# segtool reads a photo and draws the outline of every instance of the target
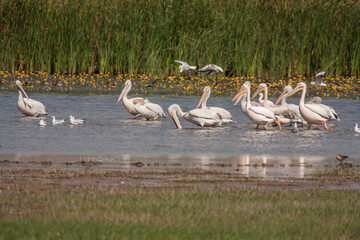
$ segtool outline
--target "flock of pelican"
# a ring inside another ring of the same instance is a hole
[[[287,124],[293,125],[293,131],[297,131],[297,124],[308,125],[308,130],[313,125],[323,125],[326,130],[331,129],[327,126],[327,122],[334,120],[341,121],[333,108],[327,105],[321,104],[321,98],[315,97],[309,101],[305,102],[307,86],[304,82],[299,83],[294,90],[290,85],[285,87],[275,103],[268,100],[268,89],[265,83],[260,84],[251,98],[251,83],[247,80],[232,100],[235,106],[240,102],[241,111],[251,121],[256,124],[256,129],[263,125],[266,130],[271,125],[277,126],[281,131],[281,126]],[[188,112],[183,112],[181,108],[178,104],[173,104],[168,107],[168,111],[177,128],[182,128],[178,115],[183,119],[202,128],[207,127],[219,127],[225,124],[233,123],[234,119],[229,111],[221,107],[207,106],[207,101],[211,94],[211,88],[207,86],[203,89],[203,93],[196,107]],[[132,86],[131,80],[127,80],[121,93],[117,101],[122,101],[127,112],[137,118],[144,118],[147,120],[155,120],[161,117],[166,119],[166,115],[161,106],[141,97],[127,98]],[[29,98],[22,86],[21,82],[17,79],[16,84],[19,91],[17,106],[20,112],[27,116],[37,116],[47,115],[44,105],[40,102]],[[302,91],[299,103],[299,105],[286,103],[286,99],[299,91]],[[208,74],[214,71],[223,71],[220,67],[210,64],[198,70]],[[197,66],[191,66],[185,62],[176,60],[176,62],[181,63],[180,72],[191,70],[196,70]],[[316,75],[316,81],[309,85],[327,86],[321,81],[327,72],[322,72]],[[81,119],[75,119],[70,115],[70,124],[75,125],[80,125],[85,122]],[[64,120],[57,120],[52,116],[53,125],[63,124]],[[260,96],[259,102],[251,101],[258,95]],[[42,118],[39,125],[44,126],[47,125]],[[359,132],[357,124],[355,124],[355,131]]]

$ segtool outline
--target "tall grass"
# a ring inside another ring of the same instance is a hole
[[[0,0],[0,69],[9,71],[24,70],[28,72],[39,71],[62,73],[98,72],[103,73],[142,73],[163,74],[178,72],[174,59],[181,59],[193,64],[203,64],[214,63],[225,68],[232,68],[237,75],[267,76],[292,76],[298,74],[312,75],[330,65],[327,69],[330,74],[360,76],[360,3],[352,0],[313,0],[303,1],[277,0],[222,0],[218,1],[198,0],[193,1],[185,0],[79,0],[75,1],[57,0]]]

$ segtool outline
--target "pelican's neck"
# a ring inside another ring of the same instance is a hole
[[[304,107],[305,106],[305,102],[303,101],[305,101],[306,89],[306,85],[304,85],[301,96],[299,104],[299,106]]]
[[[208,92],[206,96],[205,97],[205,98],[202,103],[201,106],[201,108],[207,108],[207,101],[210,96],[211,92]]]
[[[246,96],[247,103],[246,104],[246,108],[248,111],[251,106],[250,95],[250,90],[248,86],[247,89],[248,90]]]
[[[264,91],[264,98],[263,105],[264,107],[268,107],[268,90],[266,85],[265,84]]]
[[[259,102],[259,103],[263,103],[263,94],[260,93],[259,96],[259,100],[258,98]]]
[[[287,104],[286,100],[289,93],[288,93],[286,94],[285,94],[281,100],[281,105],[283,106],[287,105]]]
[[[177,114],[181,117],[183,117],[186,113],[183,112],[180,106],[177,106],[175,107],[176,113]]]

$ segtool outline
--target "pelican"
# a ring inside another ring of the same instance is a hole
[[[221,119],[223,124],[231,123],[235,121],[234,120],[230,112],[222,108],[218,107],[207,107],[207,101],[211,94],[211,88],[208,86],[206,86],[203,90],[203,94],[199,101],[197,106],[196,107],[198,109],[201,104],[201,109],[208,109],[208,110],[213,112],[218,115]]]
[[[315,82],[311,82],[310,85],[318,86],[322,87],[326,87],[327,85],[323,83],[323,79],[326,75],[326,72],[324,71],[322,72],[321,72],[315,75]]]
[[[52,124],[55,125],[63,124],[65,121],[64,119],[60,120],[56,120],[54,115],[53,117],[52,115]]]
[[[208,64],[210,65],[206,65],[205,67],[199,69],[198,71],[201,72],[206,72],[206,74],[209,74],[215,71],[217,72],[221,71],[219,72],[223,72],[223,69],[222,68],[218,66],[213,64]]]
[[[187,112],[183,112],[178,104],[171,104],[173,105],[169,106],[168,111],[175,124],[178,129],[182,129],[182,127],[179,120],[177,116],[177,114],[181,116],[184,119],[196,125],[201,126],[201,128],[208,127],[222,126],[221,125],[222,121],[220,117],[216,114],[208,109],[194,109]]]
[[[254,94],[252,98],[253,100],[256,96],[256,95],[262,91],[264,91],[264,100],[262,104],[263,107],[267,108],[273,112],[274,112],[275,115],[288,116],[292,117],[294,116],[290,109],[286,106],[278,106],[280,105],[269,106],[267,100],[268,102],[268,92],[267,85],[264,83],[260,83],[262,84],[259,84],[258,88]]]
[[[300,97],[299,107],[301,115],[303,118],[308,124],[308,129],[310,129],[311,125],[324,125],[325,129],[329,131],[329,127],[326,125],[327,121],[331,119],[331,115],[330,117],[327,112],[316,104],[305,104],[304,99],[305,101],[306,89],[306,85],[304,82],[300,82],[294,90],[290,92],[288,96],[291,96],[298,91],[302,90],[301,99]]]
[[[197,67],[195,66],[191,66],[187,63],[179,60],[175,60],[175,62],[182,64],[179,66],[180,72],[181,73],[185,71],[192,70],[196,70]]]
[[[245,82],[242,86],[242,87],[239,91],[235,96],[232,101],[237,100],[235,104],[239,101],[242,94],[246,93],[246,114],[250,120],[257,124],[256,129],[258,129],[259,125],[265,125],[265,129],[267,129],[268,124],[274,123],[278,124],[280,130],[281,126],[278,120],[280,118],[279,117],[275,115],[272,111],[264,107],[260,106],[252,106],[250,99],[250,85]]]
[[[71,126],[72,125],[82,125],[85,121],[86,120],[80,119],[76,119],[72,116],[69,116]]]
[[[39,126],[44,127],[42,126],[46,126],[46,123],[42,117],[39,122]]]
[[[235,101],[235,103],[234,104],[235,107],[240,100],[240,106],[243,113],[248,117],[246,108],[247,100],[247,93],[242,93],[244,94],[239,95],[239,97],[235,100],[235,98],[231,101],[234,102]],[[245,85],[249,86],[249,91],[251,88],[251,83],[248,81],[244,82],[243,85]],[[254,106],[260,106],[262,105],[258,102],[251,102],[251,105]]]
[[[259,100],[258,98],[259,103],[263,104],[264,100],[263,99],[264,96],[263,93],[260,92],[258,95],[259,95]],[[267,103],[269,106],[274,106],[275,105],[272,101],[268,100]]]
[[[35,116],[46,115],[48,114],[45,109],[45,106],[40,102],[33,99],[30,99],[24,90],[22,86],[22,83],[18,80],[17,79],[16,84],[16,85],[19,91],[17,106],[20,112],[25,115],[28,116]],[[24,94],[25,98],[23,96]]]
[[[310,100],[305,103],[306,104],[316,104],[318,107],[323,109],[330,118],[329,121],[334,120],[340,121],[340,120],[337,114],[333,108],[329,106],[322,104],[321,103],[321,98],[317,96],[315,97],[314,97]]]
[[[147,99],[145,99],[143,103],[138,104],[134,105],[134,107],[139,116],[146,118],[146,120],[155,120],[159,117],[167,118],[166,117],[166,115],[163,110],[161,106],[157,104],[153,103],[152,103]]]
[[[139,116],[138,112],[136,111],[134,107],[136,104],[143,103],[144,101],[144,99],[139,97],[133,98],[128,99],[128,93],[130,92],[132,85],[132,83],[130,79],[125,82],[125,85],[117,101],[118,103],[122,98],[124,107],[127,111],[129,113],[137,117]]]
[[[299,106],[294,104],[288,104],[286,101],[287,97],[292,90],[293,92],[293,89],[291,85],[287,85],[284,89],[283,91],[276,101],[275,104],[276,105],[281,101],[281,106],[285,106],[289,108],[292,112],[294,115],[294,121],[297,122],[301,123],[303,125],[306,123],[302,116],[301,117]]]
[[[360,133],[360,129],[358,128],[358,124],[357,123],[353,126],[355,126],[354,129],[355,132]]]

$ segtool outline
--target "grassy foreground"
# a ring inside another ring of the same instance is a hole
[[[360,76],[360,37],[358,29],[360,18],[360,3],[352,0],[312,0],[302,1],[280,0],[225,0],[215,1],[197,0],[193,1],[179,0],[81,0],[75,1],[55,0],[0,0],[0,70],[12,71],[21,70],[28,72],[38,71],[52,73],[138,73],[165,74],[177,72],[178,66],[173,63],[175,59],[183,60],[195,65],[213,63],[232,70],[237,76],[292,76],[300,74],[309,76],[328,67],[329,75]]]
[[[265,190],[239,190],[208,188],[175,188],[131,187],[127,188],[105,187],[88,187],[79,192],[75,189],[64,191],[59,186],[51,189],[35,191],[24,191],[4,192],[0,194],[0,239],[136,239],[288,239],[355,239],[360,237],[360,223],[358,218],[360,214],[360,200],[358,191],[339,191],[319,190],[297,191]]]

